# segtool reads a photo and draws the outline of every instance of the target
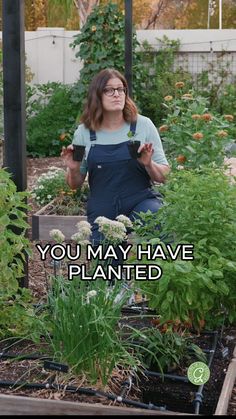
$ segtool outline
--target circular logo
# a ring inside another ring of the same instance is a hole
[[[201,362],[193,362],[189,367],[187,371],[187,376],[190,382],[195,385],[200,385],[204,384],[209,380],[210,376],[210,370],[208,366],[205,363]]]

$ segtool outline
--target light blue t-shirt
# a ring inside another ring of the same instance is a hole
[[[159,134],[156,127],[150,119],[144,116],[139,114],[137,118],[137,123],[136,127],[135,140],[139,140],[141,144],[146,143],[153,143],[154,152],[152,158],[156,163],[161,164],[168,165]],[[120,144],[118,143],[126,142],[130,140],[128,134],[130,130],[130,123],[125,122],[123,126],[119,130],[113,131],[100,130],[96,131],[96,144],[105,145]],[[83,175],[87,173],[87,163],[86,161],[91,145],[89,128],[88,130],[84,125],[85,124],[80,124],[76,130],[73,139],[72,143],[76,145],[85,145],[85,155],[81,163],[80,167],[80,171]]]

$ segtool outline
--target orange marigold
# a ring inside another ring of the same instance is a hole
[[[211,121],[213,118],[211,114],[207,113],[206,113],[202,115],[201,114],[201,119],[205,121]]]
[[[62,133],[60,136],[60,140],[63,141],[64,141],[66,137],[66,133]]]
[[[204,137],[202,133],[200,132],[197,132],[191,136],[196,140],[199,140],[203,138]]]
[[[234,120],[234,116],[230,114],[228,115],[224,115],[224,118],[228,121],[232,122]]]
[[[221,130],[217,132],[217,134],[218,136],[223,138],[224,137],[228,136],[228,132],[224,130]]]
[[[168,125],[162,125],[161,127],[160,125],[159,131],[161,132],[168,131],[169,128]]]
[[[184,163],[186,161],[186,157],[184,155],[180,155],[176,157],[176,161],[179,163]]]
[[[173,96],[169,95],[168,95],[164,97],[164,100],[167,101],[171,101],[173,98]]]
[[[175,85],[176,88],[180,88],[184,87],[185,83],[180,81],[181,82],[176,82]]]

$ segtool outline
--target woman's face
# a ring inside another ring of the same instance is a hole
[[[126,96],[125,91],[126,93],[126,90],[122,82],[119,78],[113,78],[109,79],[103,91],[102,96],[102,102],[103,110],[107,112],[112,112],[123,111],[125,103]]]

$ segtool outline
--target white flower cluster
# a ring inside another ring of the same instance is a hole
[[[97,223],[99,227],[99,232],[101,232],[109,243],[119,243],[123,241],[127,238],[126,229],[125,224],[119,221],[113,220],[112,220],[102,216],[96,218],[95,223]]]
[[[118,221],[122,223],[123,223],[126,228],[132,228],[133,226],[133,224],[130,219],[126,216],[122,214],[121,214],[117,216],[116,219]]]
[[[96,296],[97,295],[97,291],[96,290],[92,290],[88,292],[86,296],[86,301],[88,305],[90,302],[90,300],[91,298]]]
[[[49,236],[58,243],[62,243],[65,239],[65,237],[63,233],[58,229],[52,229],[51,231],[50,229]]]
[[[91,226],[89,222],[85,221],[81,221],[76,224],[78,231],[71,236],[71,239],[82,245],[88,244],[90,239],[91,233]]]
[[[35,184],[32,191],[32,197],[36,200],[38,204],[42,205],[46,204],[52,200],[53,198],[57,196],[60,190],[64,190],[67,187],[65,179],[65,170],[52,166],[49,171],[40,175]]]

